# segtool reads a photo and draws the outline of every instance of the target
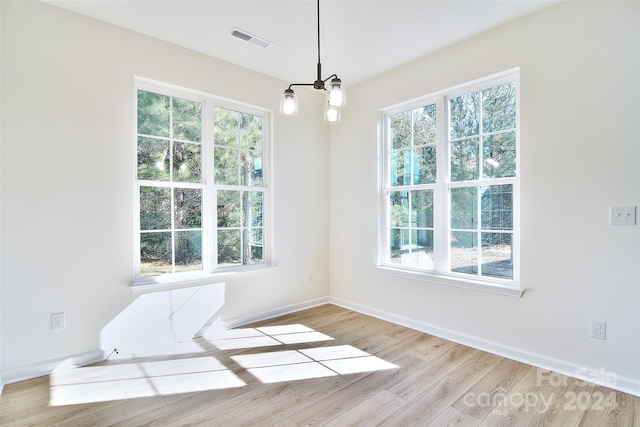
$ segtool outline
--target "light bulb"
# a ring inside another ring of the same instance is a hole
[[[295,102],[292,98],[288,98],[284,101],[283,106],[283,113],[286,115],[292,115],[295,110]]]

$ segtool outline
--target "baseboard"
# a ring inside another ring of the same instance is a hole
[[[245,316],[241,316],[223,320],[224,329],[230,329],[265,320],[308,309],[329,303],[329,296],[303,302],[285,306],[270,310]]]
[[[546,370],[607,387],[640,397],[640,381],[630,378],[609,374],[602,368],[595,368],[583,366],[570,362],[508,346],[480,338],[467,335],[451,330],[415,320],[410,318],[383,311],[334,297],[329,297],[329,303],[383,320],[387,321],[461,344],[524,363]]]
[[[56,370],[64,370],[87,365],[105,360],[105,353],[101,350],[95,350],[57,359],[50,360],[2,371],[2,379],[5,385],[34,378],[49,375]]]

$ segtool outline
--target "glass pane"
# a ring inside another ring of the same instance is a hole
[[[185,182],[201,182],[201,145],[188,143],[174,142],[174,149],[173,163],[174,169],[174,181]]]
[[[154,232],[152,233],[141,233],[140,238],[141,274],[142,277],[168,273],[172,273],[172,264],[171,260],[172,252],[171,232]]]
[[[240,154],[242,185],[251,186],[262,186],[262,153],[254,151],[242,151]]]
[[[262,262],[262,246],[261,241],[262,233],[262,229],[244,229],[242,233],[243,240],[242,245],[242,264],[245,265],[251,264],[257,262]],[[255,241],[256,237],[261,240]]]
[[[504,132],[506,133],[495,134],[487,137],[483,137],[483,174],[484,178],[514,177],[516,173],[516,137],[515,132]]]
[[[264,262],[263,253],[263,228],[251,228],[251,258],[250,263],[254,264]]]
[[[432,230],[412,230],[412,245],[411,252],[403,255],[404,260],[402,265],[407,265],[411,267],[426,270],[434,270],[433,232]]]
[[[402,254],[408,252],[410,241],[410,233],[408,229],[390,228],[390,262],[394,264],[398,264],[402,265]]]
[[[511,279],[513,278],[512,233],[482,233],[482,244],[481,251],[482,261],[481,276],[487,276]]]
[[[482,101],[483,121],[482,119],[483,132],[494,132],[502,130],[515,128],[516,124],[516,89],[515,82],[511,82],[483,90],[482,93],[483,98]]]
[[[243,192],[243,203],[245,214],[244,212],[243,227],[261,227],[263,223],[263,192]]]
[[[173,137],[176,139],[197,142],[201,142],[202,116],[202,107],[201,103],[177,98],[173,98]]]
[[[190,231],[178,231],[176,237],[175,258],[176,272],[178,272],[202,270],[202,232],[199,230],[192,230]]]
[[[227,229],[225,230],[218,230],[217,236],[218,238],[218,263],[220,267],[224,267],[236,265],[241,265],[240,250],[240,229]]]
[[[240,227],[241,197],[241,191],[219,190],[217,193],[217,227]]]
[[[404,191],[390,191],[390,225],[393,227],[409,227],[409,201],[408,192]]]
[[[238,147],[238,112],[233,111],[218,107],[214,107],[214,141],[215,145],[222,145],[234,147]]]
[[[411,224],[413,227],[426,228],[433,228],[433,190],[413,190],[411,193]]]
[[[413,131],[414,137],[413,145],[416,146],[423,145],[436,142],[436,104],[432,104],[419,108],[413,110]]]
[[[389,138],[392,143],[391,148],[395,150],[403,148],[410,147],[411,143],[411,120],[412,116],[411,111],[408,111],[396,114],[389,117]]]
[[[164,95],[138,90],[138,98],[137,125],[139,134],[166,137],[170,137],[170,114],[169,110],[170,102],[170,97]]]
[[[400,151],[394,151],[390,153],[390,173],[391,185],[394,186],[410,185],[411,179],[411,150],[402,150]]]
[[[238,150],[219,147],[215,147],[214,151],[215,175],[215,182],[218,184],[235,185],[239,185]]]
[[[140,187],[140,230],[158,230],[171,228],[171,189],[159,187]]]
[[[244,149],[258,150],[262,150],[262,118],[251,114],[241,113],[240,115],[240,147]]]
[[[413,160],[414,164],[413,177],[413,184],[427,184],[436,182],[436,146],[425,146],[425,147],[414,149],[414,156]]]
[[[453,272],[472,274],[478,274],[478,258],[477,233],[473,232],[454,232],[451,233],[450,260],[450,270]]]
[[[169,154],[169,141],[153,138],[139,137],[137,148],[138,174],[138,179],[145,180],[167,181],[170,179],[169,168],[170,157]]]
[[[476,135],[479,133],[479,105],[478,92],[468,94],[450,99],[449,103],[450,107],[450,136],[452,139]]]
[[[477,226],[477,191],[476,187],[465,187],[461,188],[451,188],[451,229],[475,229]]]
[[[175,210],[174,221],[174,227],[177,229],[202,228],[202,207],[202,189],[175,188],[174,191],[174,206]]]
[[[471,138],[459,141],[451,142],[450,149],[450,157],[451,179],[454,182],[468,180],[475,180],[479,178],[479,138]]]
[[[496,185],[481,188],[481,221],[483,230],[513,230],[513,187],[510,183],[506,185]]]

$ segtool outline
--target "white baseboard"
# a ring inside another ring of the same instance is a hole
[[[595,368],[583,366],[570,362],[512,347],[480,338],[467,335],[451,330],[415,320],[410,318],[383,311],[330,296],[329,302],[335,305],[432,335],[524,363],[546,370],[600,385],[640,397],[640,381],[632,378],[623,377],[606,372],[604,368]]]
[[[45,361],[33,364],[2,371],[2,379],[4,384],[9,384],[51,374],[56,370],[64,370],[87,365],[105,360],[105,353],[101,350],[94,350],[87,352],[52,360]]]
[[[324,297],[312,300],[311,300],[282,307],[254,314],[227,319],[223,320],[223,324],[226,330],[227,329],[233,328],[269,319],[315,307],[329,303],[329,297]]]

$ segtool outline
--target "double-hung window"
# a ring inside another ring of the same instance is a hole
[[[268,220],[269,191],[267,185],[269,134],[269,114],[264,110],[217,99],[212,96],[143,81],[136,81],[137,112],[136,116],[135,243],[135,284],[180,281],[210,276],[218,272],[249,269],[267,265],[270,258]]]
[[[381,209],[380,264],[392,271],[426,277],[465,287],[519,289],[519,185],[518,72],[514,70],[398,105],[382,111]]]

